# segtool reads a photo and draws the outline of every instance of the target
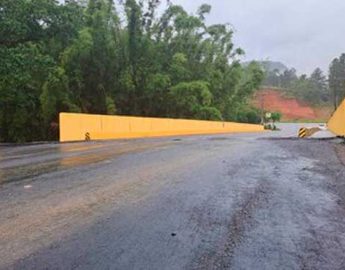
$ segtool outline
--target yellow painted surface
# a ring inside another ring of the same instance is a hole
[[[94,115],[86,114],[60,113],[60,142],[81,141],[85,140],[85,134],[89,133],[92,140],[126,139],[130,138],[153,137],[184,135],[209,134],[242,132],[260,132],[264,131],[263,126],[259,125],[245,124],[226,122],[205,121],[176,119],[152,118],[121,116]]]
[[[328,127],[330,131],[331,131],[338,136],[345,136],[345,99],[335,112],[330,119],[328,123]]]

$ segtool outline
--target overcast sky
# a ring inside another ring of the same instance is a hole
[[[256,59],[261,60],[269,59],[282,62],[291,67],[295,67],[299,73],[309,73],[318,66],[327,72],[330,61],[345,51],[345,0],[172,0],[173,3],[181,5],[189,12],[195,12],[202,3],[212,4],[213,9],[208,18],[208,23],[223,23],[228,22],[232,24],[236,31],[234,39],[237,46],[242,47],[246,52],[246,60]]]

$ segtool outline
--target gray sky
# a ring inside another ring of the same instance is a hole
[[[213,9],[208,18],[208,23],[223,23],[228,22],[232,24],[236,31],[234,39],[236,45],[242,47],[246,52],[246,60],[256,59],[261,60],[269,59],[282,62],[291,67],[295,67],[299,73],[309,73],[318,66],[327,72],[328,66],[332,59],[345,52],[345,0],[172,0],[173,3],[181,5],[189,12],[195,12],[200,5],[204,3],[212,4]]]

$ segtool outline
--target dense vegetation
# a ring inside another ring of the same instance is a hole
[[[333,102],[334,108],[337,108],[342,101],[345,97],[345,54],[342,54],[339,58],[335,58],[332,62],[330,66],[329,75],[329,87],[331,91],[331,94]]]
[[[296,69],[293,68],[289,69],[284,65],[280,63],[270,62],[268,61],[260,62],[260,65],[265,69],[265,78],[263,83],[265,86],[276,87],[285,91],[289,95],[305,101],[313,105],[323,105],[330,106],[332,103],[336,109],[345,96],[345,54],[342,54],[339,58],[335,58],[330,65],[328,78],[319,67],[315,69],[310,76],[304,74],[300,76],[297,75]]]
[[[202,5],[194,15],[190,15],[180,6],[164,2],[165,10],[158,12],[159,0],[124,0],[114,4],[112,0],[66,0],[64,4],[54,0],[2,0],[0,6],[0,141],[18,142],[36,140],[56,139],[58,116],[60,111],[111,114],[171,117],[252,122],[258,120],[256,113],[247,104],[247,99],[260,84],[263,78],[262,69],[254,62],[244,67],[238,60],[244,51],[235,47],[232,41],[233,31],[228,25],[206,25],[205,16],[212,10],[210,5]]]

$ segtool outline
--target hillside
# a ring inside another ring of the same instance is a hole
[[[283,116],[282,121],[295,122],[301,122],[305,121],[310,122],[326,122],[329,118],[332,112],[332,109],[328,107],[313,107],[306,103],[296,98],[286,97],[283,92],[273,88],[267,88],[260,90],[254,95],[252,103],[256,108],[271,112],[280,112]]]

